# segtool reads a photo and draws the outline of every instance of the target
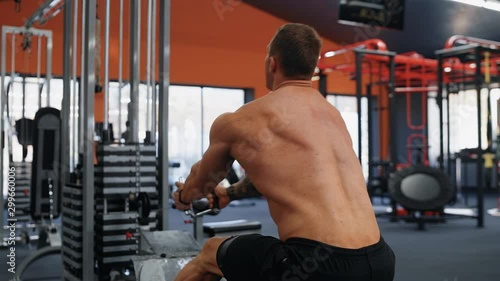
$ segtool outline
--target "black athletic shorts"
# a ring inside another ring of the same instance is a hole
[[[392,250],[381,237],[379,242],[370,246],[358,249],[345,249],[328,245],[320,242],[301,238],[290,238],[285,243],[273,237],[252,234],[250,235],[234,236],[224,241],[220,246],[217,252],[217,263],[227,281],[352,281],[392,281],[395,273],[395,256]]]

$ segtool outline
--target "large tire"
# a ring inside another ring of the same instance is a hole
[[[414,211],[423,211],[440,210],[447,204],[452,201],[455,195],[456,191],[449,178],[445,173],[438,169],[421,165],[408,167],[391,174],[389,181],[389,193],[393,199],[406,209]]]

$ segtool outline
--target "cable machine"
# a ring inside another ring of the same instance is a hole
[[[52,31],[24,27],[2,26],[2,34],[1,41],[2,47],[0,72],[1,80],[0,113],[6,118],[8,122],[0,122],[0,132],[2,132],[2,147],[0,155],[0,170],[4,171],[4,146],[7,142],[8,157],[10,167],[15,169],[16,188],[15,195],[15,208],[7,208],[8,216],[14,216],[20,223],[24,223],[25,227],[17,227],[22,233],[16,239],[20,239],[26,241],[38,239],[37,235],[31,237],[23,230],[34,227],[36,225],[29,224],[30,220],[29,214],[32,192],[30,181],[32,168],[31,163],[25,161],[27,154],[27,147],[32,145],[32,138],[33,120],[25,118],[26,80],[22,77],[23,92],[22,117],[18,120],[14,120],[12,113],[13,106],[12,103],[13,97],[10,96],[17,78],[16,70],[16,51],[20,45],[26,50],[30,49],[34,39],[37,39],[37,78],[39,106],[42,102],[42,89],[45,87],[47,94],[46,105],[50,107],[50,83],[52,68],[51,60],[52,54]],[[22,162],[14,162],[12,145],[14,133],[17,133],[17,138],[19,142],[23,147]],[[44,83],[40,83],[40,76],[42,49],[42,41],[45,41],[44,50],[47,58],[46,65],[46,72]],[[10,38],[11,43],[10,80],[7,86],[5,79],[7,76],[6,69],[7,61],[6,57],[7,53],[7,42]],[[4,172],[0,174],[0,181],[2,188],[2,195],[7,186],[4,187]],[[5,236],[3,226],[0,230],[0,235],[3,244]],[[0,206],[4,206],[4,198],[0,195]],[[4,217],[3,213],[5,209],[2,207],[0,210],[0,217]],[[21,36],[22,40],[17,41]],[[15,209],[15,212],[9,213]]]

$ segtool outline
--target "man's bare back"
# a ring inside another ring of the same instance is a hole
[[[243,107],[230,117],[241,128],[231,148],[231,155],[245,168],[247,175],[260,193],[267,198],[271,215],[278,227],[280,239],[284,241],[292,237],[302,237],[345,248],[358,248],[376,243],[381,239],[359,162],[352,148],[352,142],[340,113],[317,91],[310,87],[310,82],[298,81],[287,81],[270,94]]]
[[[395,254],[380,234],[368,194],[359,162],[352,148],[352,142],[339,112],[311,87],[311,80],[320,55],[321,39],[315,30],[303,24],[287,24],[279,28],[267,48],[267,55],[264,62],[267,88],[272,91],[267,95],[244,106],[235,112],[222,115],[214,121],[210,133],[210,145],[200,161],[193,166],[185,183],[176,183],[179,189],[174,194],[175,206],[181,210],[189,208],[191,200],[208,196],[213,203],[217,197],[221,208],[227,206],[230,201],[263,195],[267,198],[271,215],[278,227],[279,238],[257,234],[238,235],[227,238],[214,237],[207,241],[199,255],[184,267],[175,281],[209,280],[213,275],[226,277],[227,281],[284,280],[322,281],[327,280],[350,281],[393,281],[395,269]],[[246,177],[227,188],[217,184],[227,175],[228,169],[235,159],[246,169]]]

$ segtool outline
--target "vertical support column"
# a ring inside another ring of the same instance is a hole
[[[156,73],[156,31],[157,19],[156,15],[157,9],[157,1],[153,0],[152,9],[152,38],[151,51],[152,67],[151,72],[152,88],[153,86],[152,93],[152,113],[151,132],[152,136],[151,137],[151,141],[155,143],[157,142],[156,138],[157,124],[157,106]]]
[[[72,148],[71,159],[72,163],[71,166],[73,170],[76,166],[76,160],[75,158],[78,154],[77,146],[77,142],[80,141],[77,136],[78,132],[77,127],[78,126],[77,121],[77,89],[76,85],[77,79],[77,58],[78,30],[78,12],[79,0],[74,0],[74,9],[73,16],[74,20],[73,25],[73,32],[72,55],[72,102],[72,112],[73,116],[72,121],[72,130],[71,134],[72,138]]]
[[[160,3],[160,10],[159,14],[160,22],[159,59],[160,63],[159,68],[159,85],[159,142],[158,146],[159,152],[159,195],[161,199],[160,204],[162,207],[160,219],[158,228],[162,230],[168,229],[168,208],[165,208],[169,198],[169,189],[168,170],[169,166],[168,157],[168,134],[169,112],[168,104],[169,94],[169,85],[170,81],[169,77],[170,73],[170,15],[170,0],[162,0]]]
[[[395,117],[394,111],[396,107],[395,92],[395,60],[394,56],[390,56],[390,73],[388,89],[389,91],[389,123],[390,129],[389,127],[390,137],[390,160],[393,166],[397,163],[397,158],[396,135],[396,130]]]
[[[13,100],[10,96],[9,92],[12,93],[14,92],[15,70],[15,61],[16,55],[15,55],[17,31],[13,30],[11,33],[12,42],[11,51],[11,76],[10,91],[7,91],[6,95],[7,111],[7,119],[9,123],[9,127],[13,125],[12,109],[13,107]],[[13,154],[12,141],[13,133],[12,129],[8,129],[8,136],[6,137],[8,144],[9,163],[13,161]]]
[[[51,107],[50,106],[50,92],[51,88],[50,87],[50,83],[52,76],[52,53],[53,47],[52,34],[49,34],[51,35],[46,37],[47,42],[47,52],[46,65],[47,63],[46,72],[46,81],[47,101],[47,106]]]
[[[204,127],[204,104],[204,87],[201,87],[201,92],[200,99],[201,103],[200,114],[201,134],[201,142],[200,151],[200,155],[203,155],[204,153],[204,144],[205,138],[204,136],[205,132]]]
[[[478,125],[477,133],[478,139],[477,156],[477,206],[478,216],[477,227],[482,228],[484,225],[484,205],[483,182],[483,166],[482,149],[481,142],[482,144],[481,119],[481,93],[483,81],[482,80],[481,66],[481,47],[475,47],[475,62],[477,66],[475,76],[475,83],[477,99],[477,127]]]
[[[82,280],[94,280],[94,162],[94,143],[93,139],[94,133],[94,110],[95,78],[95,50],[96,40],[95,36],[96,20],[96,0],[87,0],[83,1],[85,8],[85,18],[86,24],[85,37],[82,39],[85,44],[83,51],[85,58],[83,67],[82,80],[84,90],[82,94],[83,100],[83,120],[84,126],[81,128],[83,132],[83,198],[82,245],[82,272],[83,270]]]
[[[327,93],[327,76],[322,72],[320,72],[319,75],[319,91],[326,99]]]
[[[72,47],[72,24],[73,14],[72,16],[73,8],[72,9],[73,1],[67,1],[64,6],[64,26],[63,30],[64,34],[63,39],[63,96],[61,110],[61,160],[62,162],[59,170],[60,174],[60,184],[65,186],[69,163],[69,157],[70,153],[69,144],[69,138],[70,132],[69,127],[70,115],[71,83],[70,79],[71,69],[71,57],[76,55],[71,53]]]
[[[448,176],[451,176],[451,163],[452,165],[451,156],[450,136],[450,101],[449,97],[450,97],[449,91],[449,87],[447,87],[446,96],[446,120],[447,128],[446,132],[447,138],[446,146],[447,156],[447,172]]]
[[[439,167],[443,172],[444,168],[444,127],[443,123],[444,119],[443,106],[443,72],[442,74],[443,68],[443,59],[439,54],[437,58],[438,62],[437,76],[438,88],[436,99],[437,104],[439,109],[439,121],[440,127],[439,138],[440,142],[439,147],[439,154],[438,161]]]
[[[22,118],[25,118],[26,99],[26,76],[22,76]]]
[[[81,33],[81,64],[80,81],[79,102],[78,133],[79,147],[78,151],[79,157],[83,150],[83,146],[85,142],[83,138],[84,124],[83,116],[84,114],[84,103],[85,89],[84,84],[86,80],[84,76],[83,78],[86,57],[85,46],[87,42],[85,40],[86,27],[87,23],[86,22],[86,9],[87,5],[85,4],[85,0],[82,0]]]
[[[38,92],[38,108],[41,108],[42,106],[42,101],[41,92],[42,86],[40,82],[41,68],[41,42],[42,36],[38,35],[37,38],[37,78],[38,88],[37,86]]]
[[[120,12],[119,19],[119,55],[118,78],[118,82],[119,86],[118,93],[118,126],[119,138],[121,138],[122,134],[122,107],[121,103],[122,93],[122,80],[123,74],[122,76],[123,60],[123,12],[124,14],[123,0],[120,0],[119,7],[119,14]]]
[[[139,87],[140,79],[139,81],[140,69],[139,67],[140,63],[140,50],[139,39],[140,25],[139,27],[140,19],[140,6],[142,1],[138,0],[136,1],[130,1],[130,73],[130,101],[128,111],[128,120],[130,123],[128,139],[128,142],[138,143],[138,126],[139,128],[138,119],[138,101]]]
[[[367,99],[367,127],[368,149],[368,178],[371,179],[372,175],[372,169],[370,165],[372,163],[373,159],[373,146],[372,148],[373,140],[373,135],[372,126],[373,128],[372,119],[372,84],[370,84],[366,86]]]
[[[255,98],[255,96],[254,89],[251,89],[247,88],[249,89],[244,89],[244,102],[245,104],[250,102],[254,100]]]
[[[152,118],[150,115],[150,105],[149,103],[151,96],[151,45],[155,45],[151,40],[152,33],[151,30],[152,17],[151,19],[152,11],[152,0],[148,0],[147,23],[147,39],[146,62],[146,85],[147,89],[146,100],[146,132],[150,130],[150,121]],[[146,135],[147,141],[149,142],[151,141],[151,137]],[[151,108],[153,104],[152,102]]]
[[[384,160],[389,161],[391,160],[388,157],[388,149],[387,144],[389,140],[389,136],[384,133],[389,131],[385,129],[388,124],[386,118],[388,118],[388,111],[385,111],[385,108],[388,108],[388,95],[385,95],[385,89],[386,91],[385,85],[380,82],[382,82],[382,78],[383,65],[379,62],[378,72],[379,82],[378,86],[377,109],[378,131],[379,131],[378,138],[378,142],[379,160],[384,161]]]
[[[1,79],[0,110],[0,115],[2,121],[4,118],[5,108],[6,89],[5,85],[6,67],[6,28],[5,26],[2,27],[1,42],[1,46],[0,69]],[[3,194],[4,188],[4,167],[3,163],[4,157],[4,146],[5,142],[4,125],[3,121],[0,124],[0,143],[0,162],[0,217],[3,221],[4,203],[4,198]],[[3,245],[4,229],[3,227],[0,227],[0,239],[1,237],[0,245]]]
[[[390,165],[390,172],[396,171],[397,157],[396,134],[396,121],[394,112],[396,107],[395,92],[395,60],[394,56],[390,56],[389,67],[389,72],[390,74],[388,88],[388,93],[389,101],[388,106],[389,128],[389,137],[390,151],[389,149],[391,167]],[[391,221],[398,221],[397,208],[397,202],[391,198],[391,206],[392,210],[391,217]]]
[[[104,52],[104,112],[103,137],[106,142],[110,140],[109,135],[108,129],[109,121],[109,48],[110,26],[110,0],[106,0],[105,7],[106,11],[105,12],[105,19]]]
[[[362,127],[361,129],[362,123],[361,117],[362,113],[361,103],[362,91],[362,66],[363,54],[358,52],[355,49],[356,61],[356,75],[355,73],[356,81],[356,94],[357,102],[358,124],[358,158],[361,165],[362,163]]]
[[[195,240],[200,244],[198,245],[203,245],[204,243],[203,223],[203,216],[201,216],[193,218],[193,223],[194,233],[193,233]]]

